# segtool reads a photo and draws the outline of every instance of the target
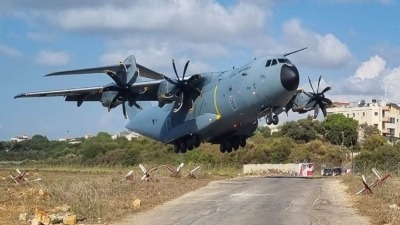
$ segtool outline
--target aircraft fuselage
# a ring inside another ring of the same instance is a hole
[[[172,143],[185,142],[194,136],[198,142],[222,143],[228,139],[245,138],[251,137],[258,125],[258,117],[279,115],[296,92],[299,82],[299,75],[295,66],[285,57],[278,56],[276,57],[266,57],[255,60],[239,68],[221,72],[201,73],[202,81],[201,95],[194,99],[192,111],[187,107],[177,112],[173,112],[173,103],[160,107],[149,103],[140,110],[133,108],[128,108],[129,122],[126,127],[143,135],[164,143]]]

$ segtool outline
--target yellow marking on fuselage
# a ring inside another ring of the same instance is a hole
[[[218,109],[217,100],[217,90],[218,86],[217,84],[214,90],[214,104],[217,115],[216,118],[218,121],[221,117],[221,115]]]

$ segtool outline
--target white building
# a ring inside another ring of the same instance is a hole
[[[30,139],[29,138],[28,135],[24,134],[23,135],[14,137],[9,140],[12,142],[20,142],[26,140]]]
[[[123,131],[123,132],[116,134],[112,136],[111,135],[112,139],[116,139],[120,137],[125,137],[127,140],[132,141],[130,140],[138,138],[141,136],[138,133],[126,131]]]
[[[400,138],[400,125],[399,121],[400,117],[400,108],[398,104],[392,103],[385,101],[378,101],[373,99],[371,103],[368,103],[363,100],[359,103],[355,102],[341,103],[333,103],[337,107],[327,109],[327,114],[339,113],[343,114],[348,117],[354,119],[358,121],[360,125],[366,123],[366,124],[375,126],[379,130],[383,136],[393,137]]]

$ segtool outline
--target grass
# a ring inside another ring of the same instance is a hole
[[[208,172],[201,172],[197,179],[191,179],[187,177],[181,178],[170,177],[167,171],[161,167],[153,175],[156,182],[149,182],[141,181],[142,172],[136,166],[132,180],[124,180],[125,175],[129,170],[120,171],[111,169],[91,170],[78,170],[67,168],[63,168],[47,170],[34,170],[29,172],[28,179],[33,180],[40,177],[42,181],[17,184],[13,183],[9,176],[10,171],[15,175],[14,171],[0,170],[0,225],[21,224],[18,220],[20,213],[28,213],[28,217],[33,218],[35,207],[40,207],[49,212],[60,206],[67,205],[71,207],[71,211],[76,214],[79,218],[87,218],[84,223],[89,223],[108,222],[117,220],[125,215],[149,209],[164,202],[171,200],[186,193],[207,185],[210,181],[233,176],[238,171],[235,169],[224,169],[221,173],[215,170]],[[132,202],[136,199],[141,199],[141,207],[138,209],[133,209]],[[213,174],[222,174],[223,176]]]
[[[349,187],[348,191],[351,196],[354,203],[357,209],[360,213],[362,215],[368,216],[371,220],[372,224],[382,225],[380,224],[400,225],[400,209],[391,209],[389,206],[394,204],[400,208],[400,178],[395,176],[387,179],[385,183],[381,186],[372,188],[373,194],[360,194],[358,197],[354,194],[363,188],[361,177],[355,176],[343,176],[343,182]],[[372,176],[367,179],[368,183],[372,183],[376,177]]]

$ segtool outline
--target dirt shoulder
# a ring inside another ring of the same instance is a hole
[[[373,194],[365,194],[363,193],[357,196],[356,193],[364,187],[361,180],[361,177],[355,176],[351,176],[347,177],[342,177],[342,183],[346,186],[346,190],[349,198],[359,213],[370,218],[372,224],[400,225],[400,181],[399,177],[393,176],[387,179],[385,183],[381,186],[372,188]],[[366,177],[367,181],[369,184],[376,180],[376,176],[372,175]]]
[[[347,191],[348,188],[342,183],[340,179],[336,178],[329,178],[327,179],[322,179],[323,183],[317,197],[312,204],[312,208],[314,216],[324,225],[323,221],[329,221],[331,222],[326,224],[351,224],[366,225],[370,224],[370,220],[368,217],[361,215],[355,208],[350,196]]]
[[[27,178],[32,181],[39,178],[42,180],[35,182],[23,182],[20,184],[15,184],[10,177],[10,173],[15,173],[15,171],[3,171],[0,171],[0,225],[21,224],[30,224],[28,221],[34,217],[35,209],[39,207],[45,211],[50,213],[63,206],[67,206],[69,212],[75,214],[80,219],[86,218],[82,223],[89,224],[93,223],[102,224],[117,221],[128,215],[140,212],[154,207],[189,192],[205,186],[211,181],[217,179],[224,179],[224,177],[216,177],[209,175],[204,175],[196,179],[173,177],[164,174],[154,176],[154,182],[141,181],[142,174],[135,172],[131,180],[124,180],[126,171],[118,171],[105,173],[89,172],[64,172],[32,171],[28,172]],[[20,215],[24,213],[28,214],[26,221],[19,220]],[[133,202],[138,199],[141,201],[140,207],[134,207]]]

